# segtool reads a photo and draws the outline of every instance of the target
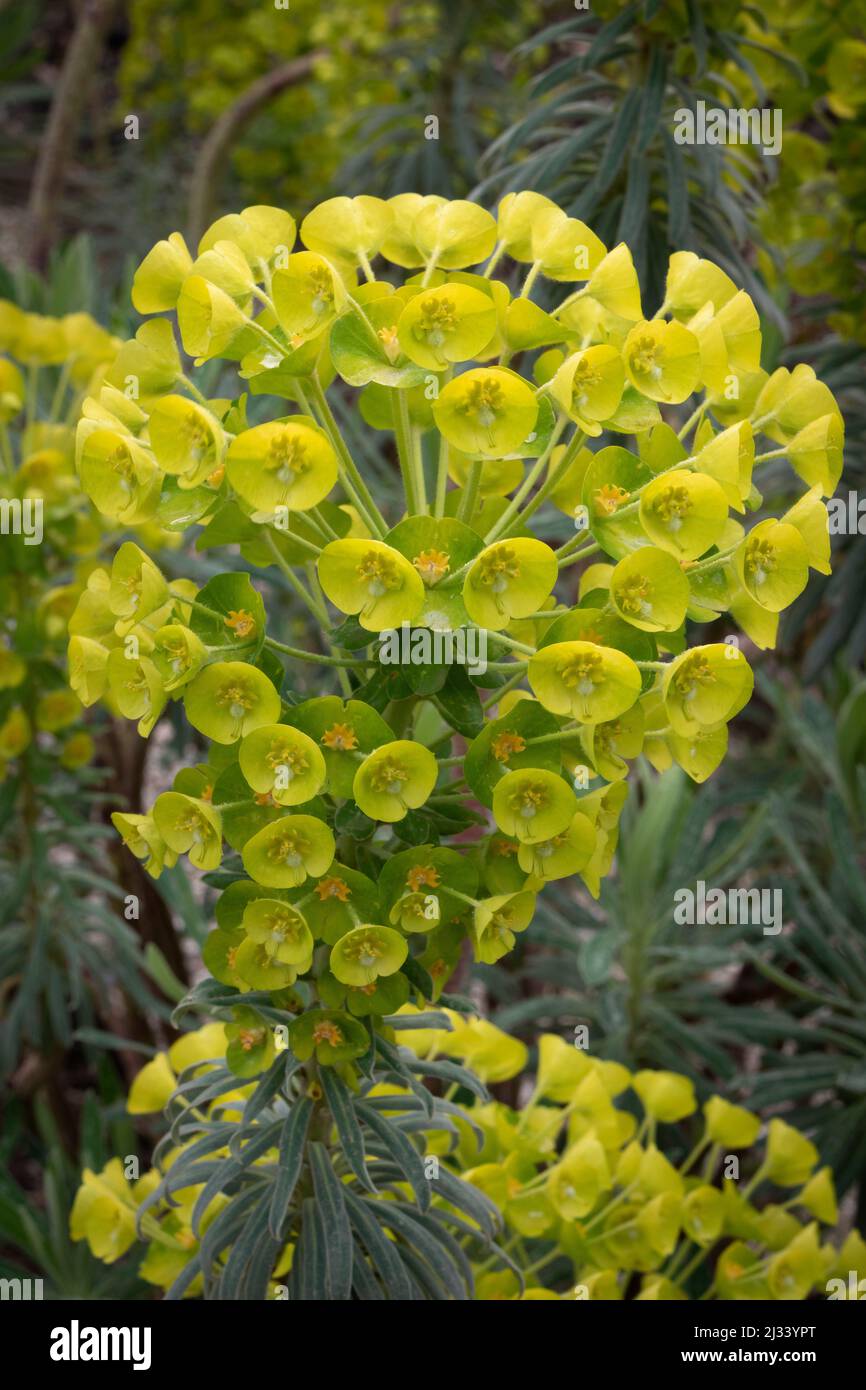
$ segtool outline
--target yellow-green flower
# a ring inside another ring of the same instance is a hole
[[[331,829],[322,821],[310,815],[288,815],[268,824],[249,839],[243,847],[242,856],[245,871],[255,882],[265,887],[285,888],[296,887],[305,881],[308,875],[318,877],[326,873],[334,859],[335,841]]]
[[[700,1184],[688,1193],[682,1202],[682,1225],[686,1235],[698,1245],[709,1246],[719,1237],[724,1224],[724,1201],[721,1193],[715,1188],[707,1184]]]
[[[534,260],[532,245],[533,226],[539,215],[557,208],[555,204],[546,196],[530,191],[507,193],[499,203],[497,211],[498,238],[513,259],[522,262],[530,262]]]
[[[182,488],[194,488],[203,482],[220,467],[224,442],[223,433],[218,421],[208,410],[183,396],[170,394],[157,401],[150,414],[148,429],[150,444],[158,464],[163,471],[177,477]]]
[[[690,1078],[668,1071],[643,1070],[636,1073],[632,1081],[633,1088],[639,1097],[646,1113],[654,1119],[667,1123],[673,1123],[695,1112],[699,1107]]]
[[[221,355],[247,326],[248,319],[242,308],[226,291],[202,276],[191,274],[184,280],[177,305],[177,319],[185,351],[199,362]]]
[[[696,731],[696,726],[712,726],[731,719],[743,708],[751,696],[754,680],[750,666],[738,647],[720,643],[696,647],[684,652],[670,663],[663,674],[662,691],[666,712],[674,731],[688,738]]]
[[[551,394],[568,416],[588,435],[597,437],[601,432],[601,422],[609,419],[614,414],[622,396],[625,383],[625,373],[620,352],[607,344],[587,348],[567,357],[554,376],[550,388]]]
[[[262,897],[254,899],[244,908],[242,925],[246,934],[251,940],[264,948],[265,952],[277,962],[298,968],[299,974],[310,967],[314,948],[314,938],[305,918],[295,907],[281,900]]]
[[[331,950],[329,962],[330,969],[337,979],[350,986],[369,986],[379,978],[390,976],[400,969],[408,954],[408,944],[405,938],[393,928],[370,924],[361,924],[341,937]]]
[[[712,478],[721,486],[729,506],[740,512],[744,511],[744,502],[750,496],[755,449],[752,429],[749,420],[742,420],[731,426],[702,445],[697,454],[695,461],[698,472]]]
[[[115,554],[112,564],[108,600],[111,611],[115,617],[135,623],[141,622],[163,605],[168,597],[168,586],[158,567],[140,547],[132,541],[122,543]]]
[[[70,1216],[70,1234],[73,1241],[86,1240],[92,1254],[107,1264],[115,1263],[137,1240],[136,1215],[138,1203],[133,1195],[134,1189],[125,1176],[121,1158],[112,1158],[99,1174],[88,1168],[83,1169],[81,1188],[77,1192]]]
[[[164,867],[172,867],[177,861],[177,853],[169,848],[159,831],[154,816],[121,812],[112,812],[111,817],[112,823],[122,838],[125,846],[138,858],[144,861],[144,867],[151,877],[158,878]]]
[[[564,832],[570,824],[577,809],[577,803],[574,793],[568,783],[555,773],[542,769],[529,768],[506,773],[495,786],[493,794],[493,813],[499,830],[523,843],[536,844],[547,841]]]
[[[526,929],[531,922],[534,914],[536,898],[533,892],[521,892],[496,895],[478,903],[473,913],[473,923],[476,961],[486,964],[493,964],[514,948],[515,934]]]
[[[587,280],[603,260],[608,251],[599,239],[581,220],[569,217],[555,205],[549,208],[539,210],[533,221],[531,240],[533,262],[540,263],[541,271],[549,279],[562,282]]]
[[[807,1182],[819,1160],[819,1154],[814,1144],[797,1130],[778,1117],[770,1119],[768,1130],[766,1156],[762,1167],[768,1177],[781,1187],[798,1187]]]
[[[634,265],[631,251],[625,243],[618,243],[595,267],[585,287],[585,296],[599,304],[612,315],[632,323],[643,320],[639,282]]]
[[[292,346],[296,347],[316,336],[331,325],[348,304],[348,292],[338,272],[326,258],[312,251],[294,253],[288,259],[286,266],[275,271],[272,282],[272,295],[280,326],[288,336]]]
[[[538,842],[520,844],[518,852],[518,863],[524,872],[536,878],[547,881],[568,877],[583,870],[589,862],[596,847],[597,833],[591,821],[578,810],[564,831],[549,839]]]
[[[397,627],[417,616],[425,602],[424,585],[420,575],[407,558],[386,543],[375,540],[346,539],[328,543],[317,560],[318,574],[325,594],[345,614],[358,614],[361,626],[373,632]]]
[[[752,1147],[761,1129],[761,1119],[743,1107],[731,1103],[719,1096],[712,1096],[703,1107],[706,1125],[706,1135],[713,1143],[722,1145],[726,1149]]]
[[[321,1065],[338,1065],[362,1056],[370,1048],[370,1037],[364,1025],[347,1013],[331,1009],[311,1009],[300,1015],[290,1026],[290,1045],[294,1056],[303,1062],[314,1056]]]
[[[623,348],[623,357],[627,374],[633,385],[644,395],[653,400],[673,404],[685,401],[697,387],[700,379],[700,354],[698,341],[691,332],[676,321],[654,320],[637,324],[630,330]]]
[[[478,626],[498,631],[507,627],[512,620],[525,617],[541,608],[551,592],[558,577],[556,556],[548,545],[534,539],[516,538],[512,540],[500,540],[486,547],[472,563],[463,585],[463,602],[470,617]]]
[[[557,1164],[549,1170],[546,1189],[548,1197],[561,1217],[567,1221],[577,1221],[589,1214],[614,1183],[604,1148],[593,1132],[589,1132],[566,1150]]]
[[[491,214],[476,204],[465,200],[435,201],[431,198],[425,198],[417,209],[411,225],[411,238],[421,255],[421,264],[431,263],[444,270],[460,270],[486,259],[492,251],[496,240],[496,223]]]
[[[269,678],[258,668],[241,661],[215,662],[205,667],[184,691],[184,706],[190,723],[207,737],[221,744],[229,744],[262,725],[276,723],[281,709],[280,696]]]
[[[158,831],[166,845],[176,854],[188,853],[191,864],[205,871],[218,868],[222,857],[222,825],[220,813],[207,801],[170,790],[158,795],[151,812]]]
[[[639,511],[641,524],[652,542],[683,560],[696,559],[720,538],[728,518],[728,501],[720,484],[705,474],[676,469],[652,480],[641,493]]]
[[[184,281],[192,270],[192,258],[181,234],[174,232],[166,239],[157,242],[147,254],[135,272],[131,294],[132,302],[137,311],[142,314],[161,313],[175,308]]]
[[[813,1222],[796,1236],[786,1248],[773,1256],[767,1265],[767,1281],[771,1296],[779,1300],[804,1300],[816,1282],[824,1277],[825,1267],[819,1244],[817,1223]]]
[[[683,622],[690,597],[689,583],[678,562],[667,550],[650,545],[631,552],[616,565],[610,578],[610,598],[617,612],[631,625],[644,631],[675,631]]]
[[[315,206],[302,222],[300,232],[302,239],[309,250],[333,259],[349,261],[356,265],[374,257],[379,251],[392,223],[393,213],[387,202],[377,197],[361,195],[353,198],[342,196],[331,198]]]
[[[164,690],[171,692],[189,683],[198,673],[205,661],[207,650],[203,642],[191,629],[180,623],[172,623],[159,628],[154,637],[154,645],[151,658],[159,674]]]
[[[199,255],[223,241],[233,242],[240,248],[251,268],[259,272],[263,266],[272,267],[277,260],[291,253],[296,237],[295,218],[281,209],[267,205],[254,205],[243,209],[240,214],[229,214],[216,220],[203,235],[198,246]]]
[[[434,419],[441,434],[459,451],[484,458],[496,459],[519,451],[536,424],[538,413],[538,401],[532,388],[516,373],[501,367],[483,367],[467,371],[446,385],[433,404]]]
[[[138,729],[142,737],[146,737],[152,730],[167,701],[167,694],[159,671],[156,665],[149,657],[143,656],[137,658],[127,655],[126,647],[117,647],[109,652],[106,664],[107,681],[110,693],[124,717],[139,720]]]
[[[141,523],[154,515],[159,497],[162,475],[152,455],[130,435],[121,434],[118,430],[102,428],[92,421],[83,420],[79,422],[77,441],[79,474],[83,488],[101,514],[124,525]]]
[[[252,789],[259,794],[271,793],[279,805],[297,805],[309,800],[317,794],[324,784],[326,773],[324,756],[315,742],[301,730],[282,724],[269,724],[258,727],[243,738],[239,751],[239,763],[244,776]]]
[[[810,567],[827,576],[831,573],[831,551],[829,529],[829,518],[826,504],[822,501],[822,489],[817,484],[801,497],[781,518],[782,524],[794,526],[799,533],[807,549]]]
[[[747,593],[763,608],[777,613],[792,604],[807,585],[809,566],[809,553],[800,532],[794,525],[770,518],[757,524],[744,538],[733,557],[734,570]]]
[[[596,723],[614,719],[633,705],[641,690],[640,671],[631,658],[619,650],[585,641],[566,641],[543,647],[530,660],[527,675],[531,688],[543,706],[553,713],[570,716],[584,723]]]
[[[717,312],[737,294],[736,286],[729,276],[711,261],[699,257],[693,252],[683,251],[672,254],[670,258],[665,293],[665,304],[676,317],[686,319],[693,317],[709,300]]]
[[[449,283],[439,287],[422,291],[407,302],[397,322],[397,333],[400,347],[407,358],[418,365],[437,372],[456,362],[465,361],[476,357],[490,340],[496,329],[497,317],[494,301],[487,295],[460,283]]]
[[[833,496],[842,473],[844,430],[840,416],[830,413],[808,423],[791,438],[787,446],[788,457],[795,472],[810,486],[820,485],[824,496]]]
[[[360,765],[354,779],[352,794],[359,808],[374,820],[395,822],[403,819],[408,812],[425,804],[435,785],[438,774],[438,765],[435,756],[422,744],[409,740],[396,740],[382,745],[369,754]]]
[[[243,431],[232,440],[226,456],[226,470],[230,484],[242,499],[259,513],[274,513],[279,506],[293,511],[305,511],[321,502],[331,491],[337,479],[338,467],[336,455],[326,435],[311,421],[305,418],[268,422]]]

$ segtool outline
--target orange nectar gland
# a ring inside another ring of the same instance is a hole
[[[416,893],[423,887],[437,888],[440,882],[440,875],[434,866],[415,865],[407,872],[406,883],[411,892]]]
[[[344,1036],[337,1024],[329,1020],[320,1020],[313,1026],[312,1039],[315,1044],[326,1043],[333,1047],[340,1047],[345,1041]]]
[[[559,676],[565,686],[570,689],[575,689],[578,694],[585,697],[591,695],[602,677],[602,658],[600,653],[593,652],[579,655],[564,662],[559,669]]]
[[[504,731],[493,740],[491,750],[495,759],[500,762],[507,763],[513,754],[523,752],[527,746],[524,738],[518,734],[511,731]]]
[[[502,612],[506,612],[500,596],[507,592],[511,582],[518,579],[520,575],[520,565],[511,547],[498,547],[494,552],[481,556],[480,569],[476,581],[478,585],[489,588],[497,608]]]
[[[495,856],[504,858],[513,856],[517,851],[517,846],[510,841],[505,839],[494,839],[491,843],[491,851]]]
[[[342,879],[336,876],[330,876],[317,883],[314,889],[319,898],[323,902],[331,898],[335,898],[342,902],[348,901],[351,895],[351,891],[347,883]]]
[[[242,609],[235,611],[230,609],[228,614],[224,619],[224,625],[235,632],[238,637],[245,638],[254,635],[256,630],[256,621],[248,611]]]
[[[323,745],[333,751],[352,751],[358,747],[358,740],[351,725],[340,723],[335,723],[323,733],[320,740]]]
[[[433,549],[420,552],[411,562],[427,585],[434,584],[449,570],[450,562],[448,555],[443,552]]]
[[[209,784],[199,793],[199,799],[208,803],[212,802],[213,794],[213,784]]]
[[[614,514],[618,508],[629,496],[628,491],[612,483],[608,483],[594,492],[594,499],[596,510],[603,515],[609,516]]]
[[[291,483],[299,476],[309,471],[311,465],[305,445],[295,438],[287,439],[283,436],[277,436],[271,443],[264,461],[264,468],[273,474],[280,483]]]
[[[243,1051],[248,1052],[257,1046],[263,1041],[265,1034],[265,1029],[262,1027],[242,1029],[239,1033],[238,1038]]]
[[[265,792],[263,793],[255,793],[254,798],[256,805],[263,807],[273,807],[278,804],[274,799],[271,792]]]
[[[288,867],[297,868],[303,865],[304,856],[310,849],[309,841],[296,830],[290,829],[270,845],[268,851],[268,856],[273,862],[284,864]]]
[[[220,463],[206,478],[206,483],[210,486],[216,488],[220,486],[225,475],[225,465]]]

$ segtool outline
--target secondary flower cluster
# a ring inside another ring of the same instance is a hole
[[[108,570],[95,570],[70,622],[70,681],[86,704],[107,693],[147,736],[168,701],[182,699],[189,722],[213,743],[207,762],[183,771],[146,816],[115,815],[115,825],[154,875],[184,852],[198,868],[230,872],[206,958],[217,979],[242,991],[281,990],[308,979],[292,1046],[327,1061],[360,1055],[368,1035],[357,1019],[394,1010],[415,986],[429,997],[448,979],[467,935],[478,960],[492,963],[511,948],[545,882],[579,873],[595,895],[612,862],[630,762],[642,753],[660,770],[675,761],[702,782],[725,757],[729,723],[750,699],[753,675],[736,639],[692,643],[692,629],[728,614],[759,648],[774,644],[780,612],[800,594],[812,569],[830,568],[826,506],[841,473],[842,423],[833,397],[808,366],[762,371],[760,322],[752,301],[720,268],[685,251],[671,257],[663,305],[648,319],[628,247],[605,248],[589,228],[538,194],[506,196],[495,215],[472,203],[411,195],[329,199],[304,218],[297,250],[295,220],[279,208],[253,207],[215,222],[192,255],[178,233],[155,245],[134,275],[133,302],[146,315],[175,314],[183,348],[197,363],[232,362],[246,390],[206,399],[184,369],[169,317],[151,317],[121,349],[106,386],[85,404],[76,442],[80,482],[103,514],[118,524],[200,525],[207,548],[237,544],[251,570],[273,568],[314,617],[326,655],[288,646],[267,634],[263,599],[246,574],[221,574],[198,593],[188,580],[170,583],[138,544],[125,542]],[[447,666],[379,666],[379,635],[402,624],[437,629],[478,628],[493,655],[483,676]],[[385,516],[325,393],[333,382],[371,431],[391,430],[405,496],[396,515]],[[758,519],[760,463],[784,455],[805,488],[784,516]],[[297,702],[281,660],[314,661],[340,682],[340,693]],[[547,501],[574,521],[575,534],[556,547],[532,534],[534,516]],[[548,311],[530,297],[541,280],[564,294]],[[251,1040],[245,1065],[263,1061]]]
[[[85,312],[56,318],[24,311],[3,299],[0,308],[0,503],[2,510],[2,560],[0,572],[0,778],[15,770],[37,734],[47,755],[73,771],[90,761],[93,743],[81,720],[82,703],[67,685],[63,659],[67,620],[85,583],[88,556],[98,547],[104,528],[78,487],[74,464],[74,418],[81,392],[98,387],[120,344]],[[46,390],[46,372],[52,377]]]
[[[751,1300],[799,1300],[836,1286],[848,1298],[851,1272],[866,1278],[866,1243],[853,1231],[837,1249],[820,1227],[835,1228],[838,1218],[831,1171],[817,1168],[817,1153],[811,1142],[779,1117],[770,1121],[763,1150],[756,1155],[762,1121],[744,1108],[715,1095],[702,1106],[703,1130],[688,1156],[677,1164],[670,1156],[671,1139],[657,1139],[657,1125],[680,1144],[679,1127],[699,1110],[690,1080],[666,1071],[638,1071],[588,1056],[554,1035],[541,1035],[535,1090],[521,1111],[491,1100],[451,1108],[457,1133],[423,1132],[426,1155],[485,1194],[501,1212],[508,1230],[512,1260],[476,1262],[473,1296],[478,1299],[670,1300],[701,1296],[685,1286],[703,1275],[702,1297]],[[154,1169],[131,1181],[118,1157],[98,1173],[86,1169],[71,1215],[72,1239],[87,1241],[95,1257],[112,1264],[141,1239],[147,1247],[138,1271],[145,1281],[168,1290],[210,1242],[224,1267],[233,1246],[210,1238],[234,1197],[206,1191],[204,1181],[171,1184],[171,1203],[159,1197],[160,1172]],[[182,1037],[138,1072],[129,1095],[128,1110],[133,1116],[157,1113],[170,1101],[180,1074],[206,1081],[238,1040],[234,1026],[211,1023]],[[524,1070],[527,1048],[483,1019],[451,1016],[451,1031],[420,1029],[403,1035],[418,1054],[466,1061],[487,1082],[504,1081]],[[248,1084],[211,1100],[206,1109],[222,1127],[222,1147],[210,1150],[208,1169],[240,1150],[233,1138],[255,1089]],[[278,1149],[259,1147],[250,1167],[262,1207],[278,1179]],[[395,1117],[407,1092],[395,1085],[365,1085],[364,1096]],[[194,1138],[169,1146],[161,1162],[169,1183],[202,1143]],[[274,1297],[294,1262],[295,1239],[277,1250],[267,1296]],[[199,1274],[185,1288],[187,1297],[202,1293]],[[630,1094],[639,1101],[642,1119],[623,1104]],[[742,1181],[732,1180],[730,1158],[743,1165]],[[356,1175],[345,1174],[348,1192],[360,1190]],[[785,1201],[767,1201],[774,1187],[786,1191]],[[381,1220],[393,1240],[400,1226],[389,1232],[386,1199]],[[368,1154],[371,1175],[377,1178],[377,1158]],[[445,1199],[434,1198],[434,1210],[445,1211]],[[761,1188],[760,1207],[751,1198]]]

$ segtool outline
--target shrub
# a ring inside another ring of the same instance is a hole
[[[750,299],[719,268],[684,251],[671,258],[664,305],[648,320],[627,246],[607,250],[587,227],[534,193],[506,197],[496,218],[476,204],[415,195],[328,200],[304,219],[300,252],[291,216],[262,206],[220,219],[205,233],[194,260],[177,232],[151,250],[135,275],[132,300],[142,313],[176,312],[183,349],[197,361],[235,361],[248,392],[207,400],[183,369],[169,320],[151,318],[121,350],[108,388],[86,404],[77,439],[81,484],[112,521],[200,523],[207,547],[236,544],[252,572],[275,566],[320,625],[321,655],[268,636],[264,601],[246,573],[221,573],[197,592],[189,580],[169,582],[142,548],[126,541],[107,570],[95,571],[72,619],[72,684],[89,704],[107,690],[146,737],[170,700],[182,700],[188,722],[212,743],[207,761],[182,770],[145,815],[116,814],[115,826],[154,876],[184,853],[220,894],[204,960],[211,974],[191,1000],[229,1019],[228,1069],[244,1081],[266,1074],[244,1117],[255,1129],[248,1162],[281,1132],[284,1178],[274,1207],[244,1206],[244,1233],[221,1277],[221,1296],[260,1296],[289,1236],[310,1263],[293,1296],[373,1296],[376,1239],[334,1175],[343,1161],[365,1187],[364,1152],[381,1156],[414,1187],[401,1274],[427,1297],[429,1240],[446,1242],[450,1287],[472,1288],[466,1270],[434,1214],[415,1145],[366,1098],[383,1081],[407,1087],[406,1129],[450,1124],[447,1106],[418,1081],[421,1074],[478,1088],[466,1070],[398,1048],[398,1029],[433,1026],[427,1004],[467,1005],[443,991],[468,942],[478,961],[498,961],[527,927],[544,884],[579,873],[595,895],[612,862],[631,761],[643,752],[657,768],[676,763],[702,782],[725,757],[728,724],[749,700],[753,676],[737,639],[692,645],[686,622],[710,623],[726,612],[758,647],[773,646],[779,614],[829,560],[825,506],[841,471],[841,421],[833,398],[808,367],[761,373],[759,320]],[[338,377],[357,393],[357,411],[371,430],[391,429],[405,493],[405,516],[386,519],[352,456],[325,391]],[[781,518],[762,517],[754,467],[784,454],[807,490]],[[556,549],[538,536],[535,515],[548,498],[574,519],[577,534]],[[285,662],[313,662],[340,690],[299,701]],[[210,1167],[224,1134],[208,1132],[193,1152],[211,1182],[200,1215],[236,1169]],[[460,631],[486,644],[487,663],[452,661],[431,639]],[[540,275],[567,290],[553,314],[529,298]],[[506,257],[530,267],[518,295],[492,273]],[[477,1201],[463,1185],[440,1195],[471,1216]],[[410,271],[402,286],[375,277],[372,260]],[[267,1130],[261,1108],[280,1092],[285,1105]],[[265,415],[256,396],[294,402]],[[574,603],[572,567],[589,559]],[[200,1270],[190,1265],[175,1288],[181,1292]],[[332,1117],[340,1144],[327,1149]]]
[[[866,1275],[866,1245],[856,1232],[834,1246],[820,1227],[835,1227],[838,1215],[831,1171],[817,1168],[818,1153],[808,1139],[778,1117],[770,1121],[762,1154],[757,1153],[760,1117],[715,1095],[703,1106],[703,1129],[688,1157],[675,1167],[658,1135],[698,1112],[692,1082],[675,1072],[645,1070],[634,1074],[616,1063],[598,1061],[552,1034],[539,1039],[539,1069],[531,1099],[519,1111],[491,1100],[451,1105],[452,1133],[421,1129],[437,1191],[432,1209],[441,1243],[455,1189],[470,1220],[456,1230],[472,1260],[475,1299],[671,1299],[798,1300],[839,1286],[848,1298],[850,1269]],[[197,1296],[209,1282],[232,1280],[240,1227],[233,1217],[247,1210],[280,1211],[300,1154],[287,1166],[286,1146],[262,1148],[246,1129],[245,1117],[262,1091],[249,1086],[230,1091],[232,1073],[222,1065],[228,1039],[222,1024],[209,1023],[160,1054],[137,1075],[127,1105],[132,1115],[154,1113],[171,1103],[174,1129],[160,1147],[160,1165],[131,1182],[116,1157],[99,1173],[86,1170],[71,1215],[71,1233],[107,1264],[119,1260],[141,1236],[147,1247],[138,1273],[147,1283]],[[407,1034],[417,1055],[461,1059],[489,1081],[509,1079],[526,1064],[526,1048],[490,1024],[451,1013],[443,1031],[420,1030]],[[378,1222],[400,1256],[414,1217],[409,1185],[396,1180],[387,1159],[368,1152],[367,1178],[376,1182],[379,1198],[360,1195],[358,1168],[344,1161],[337,1168],[349,1216]],[[262,1297],[304,1297],[305,1278],[315,1283],[290,1238],[276,1255],[269,1279],[258,1284]],[[444,1269],[430,1245],[421,1248],[423,1280],[433,1297],[465,1296],[463,1284],[440,1280]],[[380,1121],[399,1122],[409,1090],[380,1084],[366,1094]],[[508,1230],[508,1252],[481,1260],[475,1251],[497,1208]],[[263,1140],[279,1128],[283,1101],[273,1096],[257,1108]],[[209,1184],[194,1182],[203,1134],[222,1143],[211,1155]],[[368,1250],[373,1269],[396,1297],[385,1251],[372,1240]],[[229,1195],[214,1186],[232,1168],[243,1171],[242,1186]],[[750,1197],[770,1184],[786,1196],[759,1209]],[[186,1139],[191,1107],[209,1098],[208,1114]],[[379,1297],[354,1267],[358,1297]],[[184,1068],[186,1095],[174,1095],[175,1067]],[[328,1266],[324,1252],[304,1246],[304,1259]],[[629,1090],[639,1100],[642,1119],[622,1104]],[[477,1192],[475,1206],[455,1184],[460,1177]],[[740,1161],[750,1174],[748,1183],[738,1189]]]

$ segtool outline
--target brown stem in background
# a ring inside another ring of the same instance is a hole
[[[57,226],[56,211],[69,157],[80,123],[89,87],[97,69],[105,35],[116,0],[84,0],[73,34],[66,52],[33,175],[27,214],[28,232],[28,258],[35,268],[43,267],[55,238]]]
[[[250,84],[232,104],[224,110],[210,130],[201,148],[192,177],[188,207],[188,239],[191,246],[196,245],[202,233],[212,220],[219,183],[229,149],[244,126],[277,95],[285,89],[300,82],[309,75],[316,61],[325,56],[323,52],[317,51],[295,59],[271,71]]]

